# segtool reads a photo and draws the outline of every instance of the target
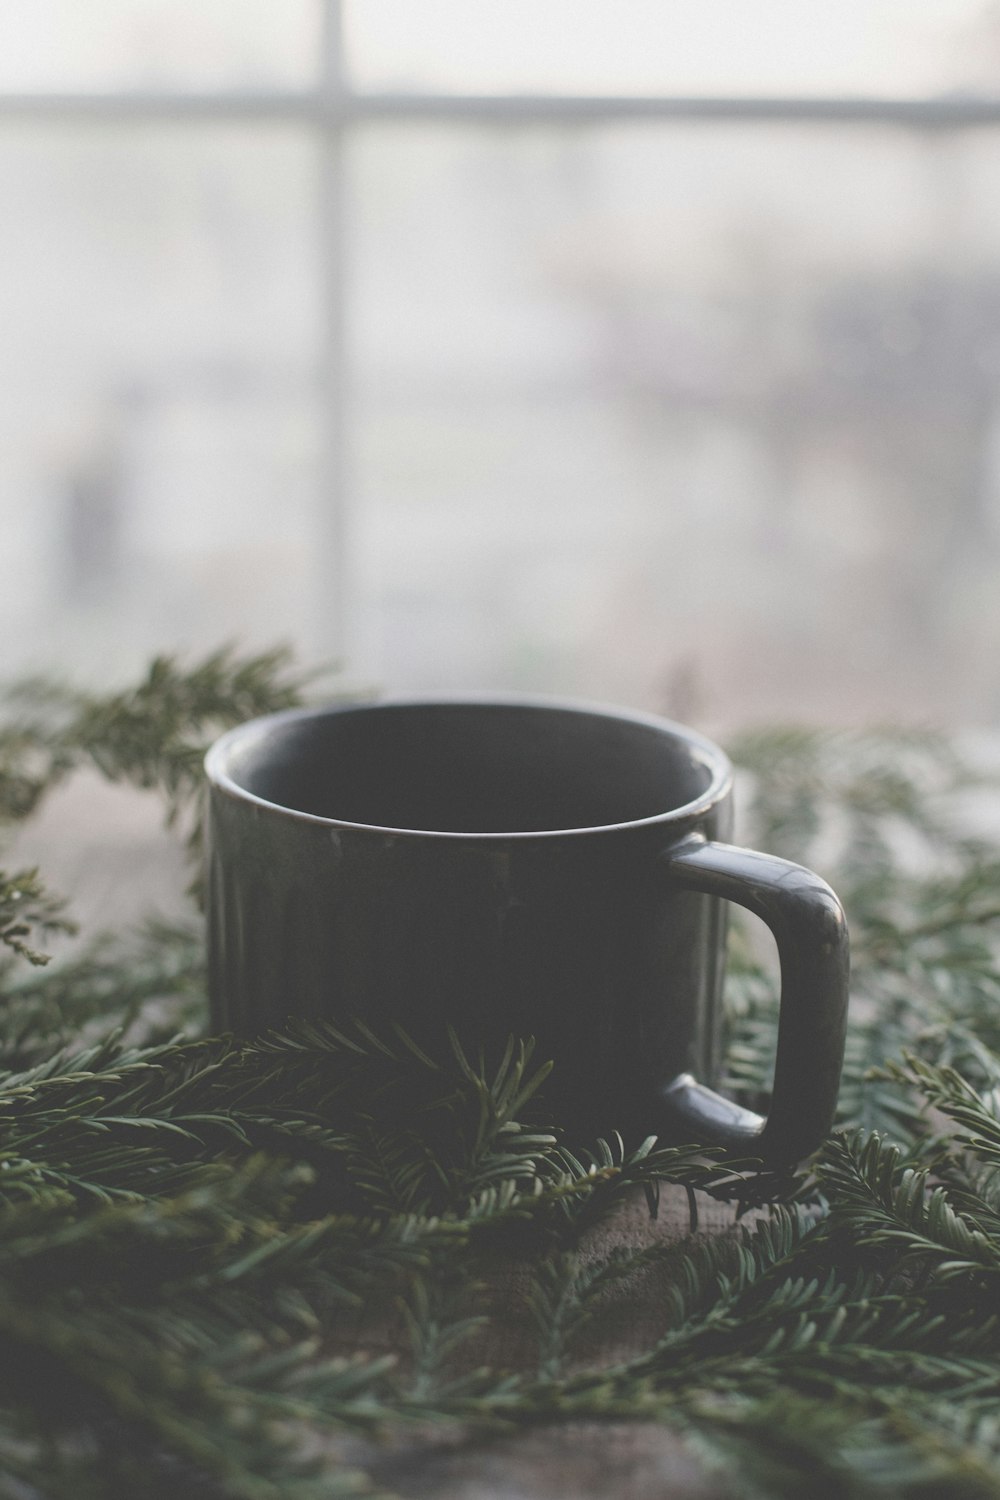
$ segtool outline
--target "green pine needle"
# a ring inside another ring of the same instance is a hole
[[[645,1419],[671,1427],[736,1496],[1000,1498],[1000,857],[962,821],[969,798],[996,796],[998,787],[942,736],[897,731],[836,733],[777,729],[750,734],[734,749],[747,787],[745,841],[812,864],[830,878],[848,906],[855,958],[854,1004],[837,1133],[795,1179],[777,1183],[715,1153],[617,1138],[582,1143],[531,1121],[544,1120],[547,1062],[517,1038],[489,1067],[447,1035],[426,1051],[397,1029],[378,1035],[357,1021],[293,1022],[253,1042],[204,1037],[204,958],[198,922],[97,935],[42,969],[46,939],[68,925],[35,871],[0,876],[0,1497],[107,1498],[126,1493],[301,1500],[369,1493],[360,1443],[430,1424],[476,1439],[540,1421]],[[226,725],[300,701],[304,680],[282,653],[243,658],[229,649],[190,666],[162,657],[134,689],[101,696],[38,680],[11,689],[0,712],[0,820],[15,825],[80,766],[162,794],[166,816],[195,844],[203,748]],[[737,922],[730,963],[728,1063],[732,1088],[765,1109],[776,1034],[777,996],[770,958]],[[696,1206],[706,1196],[770,1210],[733,1234],[602,1251],[601,1229],[639,1198],[653,1214],[667,1184]],[[607,1337],[638,1297],[648,1342],[624,1356]]]

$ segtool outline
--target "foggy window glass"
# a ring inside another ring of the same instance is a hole
[[[341,658],[349,680],[390,690],[489,688],[577,694],[663,710],[713,727],[749,718],[997,720],[1000,688],[992,644],[1000,630],[1000,10],[996,0],[620,0],[343,0],[101,0],[98,13],[71,0],[0,0],[0,523],[2,674],[53,665],[101,679],[134,671],[151,652],[288,641],[308,660]],[[824,106],[856,102],[850,119]]]
[[[133,670],[150,651],[237,637],[271,641],[309,634],[310,520],[316,477],[317,276],[313,195],[316,165],[308,144],[276,127],[74,127],[23,125],[0,132],[0,198],[19,209],[0,216],[0,323],[4,330],[0,416],[0,505],[5,540],[0,555],[0,610],[6,668],[53,663],[89,673]]]
[[[984,87],[995,94],[1000,56],[994,16],[977,0],[749,0],[518,0],[347,0],[348,42],[353,75],[361,88],[472,92],[635,93],[694,95],[920,95]]]
[[[129,89],[284,88],[308,84],[317,75],[318,0],[143,0],[0,0],[0,89],[13,91]]]
[[[945,702],[965,716],[1000,714],[1000,683],[986,644],[1000,629],[1000,167],[992,133],[934,137],[881,128],[645,124],[586,130],[373,130],[358,144],[352,172],[358,195],[354,287],[361,408],[361,525],[370,635],[388,674],[409,684],[500,682],[650,702],[699,716],[876,717],[925,711]]]

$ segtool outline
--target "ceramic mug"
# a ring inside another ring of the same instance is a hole
[[[833,1119],[844,1045],[849,942],[841,906],[828,885],[812,872],[778,858],[731,845],[732,771],[721,749],[686,727],[643,713],[539,699],[451,697],[296,710],[252,721],[225,734],[208,753],[208,913],[211,1004],[216,1028],[250,1034],[296,1016],[364,1019],[374,1029],[398,1022],[421,1043],[439,1044],[450,1022],[465,1044],[488,1055],[511,1035],[536,1038],[536,1057],[555,1060],[545,1093],[550,1116],[572,1129],[642,1131],[670,1141],[715,1144],[773,1162],[798,1160],[820,1144]],[[780,957],[782,994],[773,1098],[766,1120],[711,1091],[718,1079],[726,901],[749,907],[771,927]]]

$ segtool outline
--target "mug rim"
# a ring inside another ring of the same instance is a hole
[[[375,698],[288,709],[256,717],[229,729],[213,742],[204,756],[204,771],[211,786],[235,799],[277,813],[296,821],[335,830],[340,828],[384,836],[455,841],[518,842],[580,836],[624,830],[679,824],[699,818],[724,799],[733,786],[733,767],[724,750],[705,735],[665,716],[605,703],[540,694],[520,694],[453,691],[447,692],[393,694]],[[489,708],[526,708],[563,712],[644,726],[670,738],[683,741],[710,774],[709,785],[695,798],[679,806],[638,819],[574,827],[516,831],[463,831],[407,828],[354,821],[311,813],[269,800],[245,788],[230,775],[225,766],[234,748],[245,740],[259,738],[278,725],[341,714],[407,706],[429,708],[455,705]]]

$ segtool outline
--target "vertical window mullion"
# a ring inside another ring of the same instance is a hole
[[[351,385],[347,341],[347,215],[345,129],[351,117],[349,88],[344,65],[342,0],[321,0],[322,35],[317,132],[319,271],[321,277],[322,333],[320,384],[320,457],[316,504],[314,586],[316,633],[321,653],[348,665],[353,658],[355,602],[352,551],[350,460],[348,445],[348,404]]]

